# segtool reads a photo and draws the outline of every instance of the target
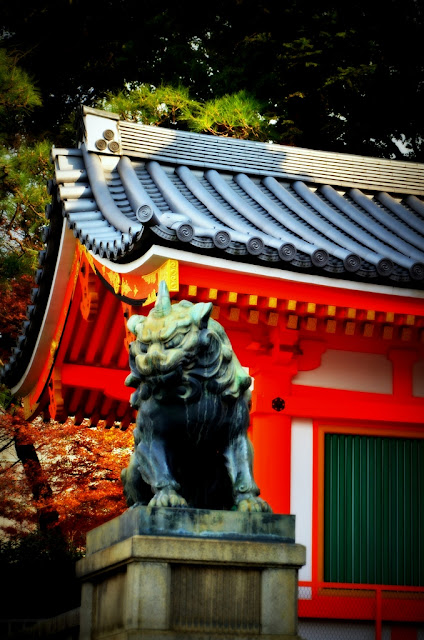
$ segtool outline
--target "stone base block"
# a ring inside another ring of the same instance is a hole
[[[151,638],[157,640],[222,640],[226,638],[274,640],[297,639],[297,575],[299,567],[305,563],[305,548],[294,543],[294,518],[290,516],[182,509],[149,509],[137,507],[88,534],[87,556],[78,563],[77,570],[83,582],[82,595],[80,640],[130,640]]]

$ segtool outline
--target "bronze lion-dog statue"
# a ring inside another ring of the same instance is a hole
[[[269,505],[259,497],[259,490],[254,480],[252,469],[253,451],[248,435],[251,378],[245,372],[234,353],[230,342],[222,326],[211,318],[212,303],[193,303],[184,300],[172,305],[166,283],[161,281],[155,305],[147,316],[133,315],[128,322],[128,328],[137,338],[130,345],[130,374],[126,380],[126,385],[137,389],[131,396],[131,403],[138,411],[134,435],[135,447],[128,466],[121,474],[128,506],[140,504],[159,507],[186,507],[216,509],[237,509],[241,511],[271,511]]]

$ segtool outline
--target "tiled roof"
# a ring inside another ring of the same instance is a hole
[[[117,120],[116,115],[85,108],[84,113],[84,139],[79,149],[54,149],[55,181],[50,188],[56,192],[69,226],[82,243],[94,253],[112,260],[132,260],[151,244],[166,244],[232,259],[365,281],[406,283],[421,286],[424,276],[424,165],[323,152],[167,130]]]
[[[85,108],[82,112],[82,141],[77,149],[52,149],[56,177],[49,184],[52,201],[46,212],[50,221],[45,230],[46,247],[40,256],[33,297],[13,355],[3,371],[3,380],[17,392],[30,387],[36,374],[32,362],[57,323],[57,309],[71,269],[75,246],[73,235],[95,255],[128,268],[155,247],[167,251],[174,247],[182,255],[202,254],[207,261],[260,271],[258,264],[279,271],[284,278],[297,270],[300,278],[320,275],[338,279],[332,282],[339,287],[341,279],[354,281],[348,286],[367,287],[389,291],[387,285],[404,287],[409,296],[423,295],[416,289],[424,289],[424,165],[317,151],[182,132],[120,121],[117,115]]]

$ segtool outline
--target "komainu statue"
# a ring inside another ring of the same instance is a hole
[[[166,283],[161,281],[156,304],[147,317],[135,315],[128,320],[128,328],[137,338],[130,346],[130,372],[125,385],[137,388],[131,397],[131,403],[138,411],[134,433],[135,447],[129,465],[121,474],[128,505],[141,504],[152,506],[228,509],[236,508],[242,511],[270,511],[269,505],[259,497],[259,491],[252,474],[252,447],[247,437],[251,379],[241,366],[221,325],[210,317],[213,304],[184,301],[172,305]]]

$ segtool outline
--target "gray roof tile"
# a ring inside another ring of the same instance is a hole
[[[221,256],[239,256],[251,261],[265,261],[276,267],[318,271],[348,278],[409,283],[419,286],[424,279],[424,203],[420,197],[424,192],[424,165],[286,147],[167,130],[117,120],[116,116],[84,108],[86,138],[79,149],[55,149],[56,181],[64,215],[75,235],[95,253],[115,259],[135,259],[147,242],[178,244],[183,249],[197,249]],[[119,151],[112,151],[107,145],[101,153],[93,138],[106,128],[110,117]]]

